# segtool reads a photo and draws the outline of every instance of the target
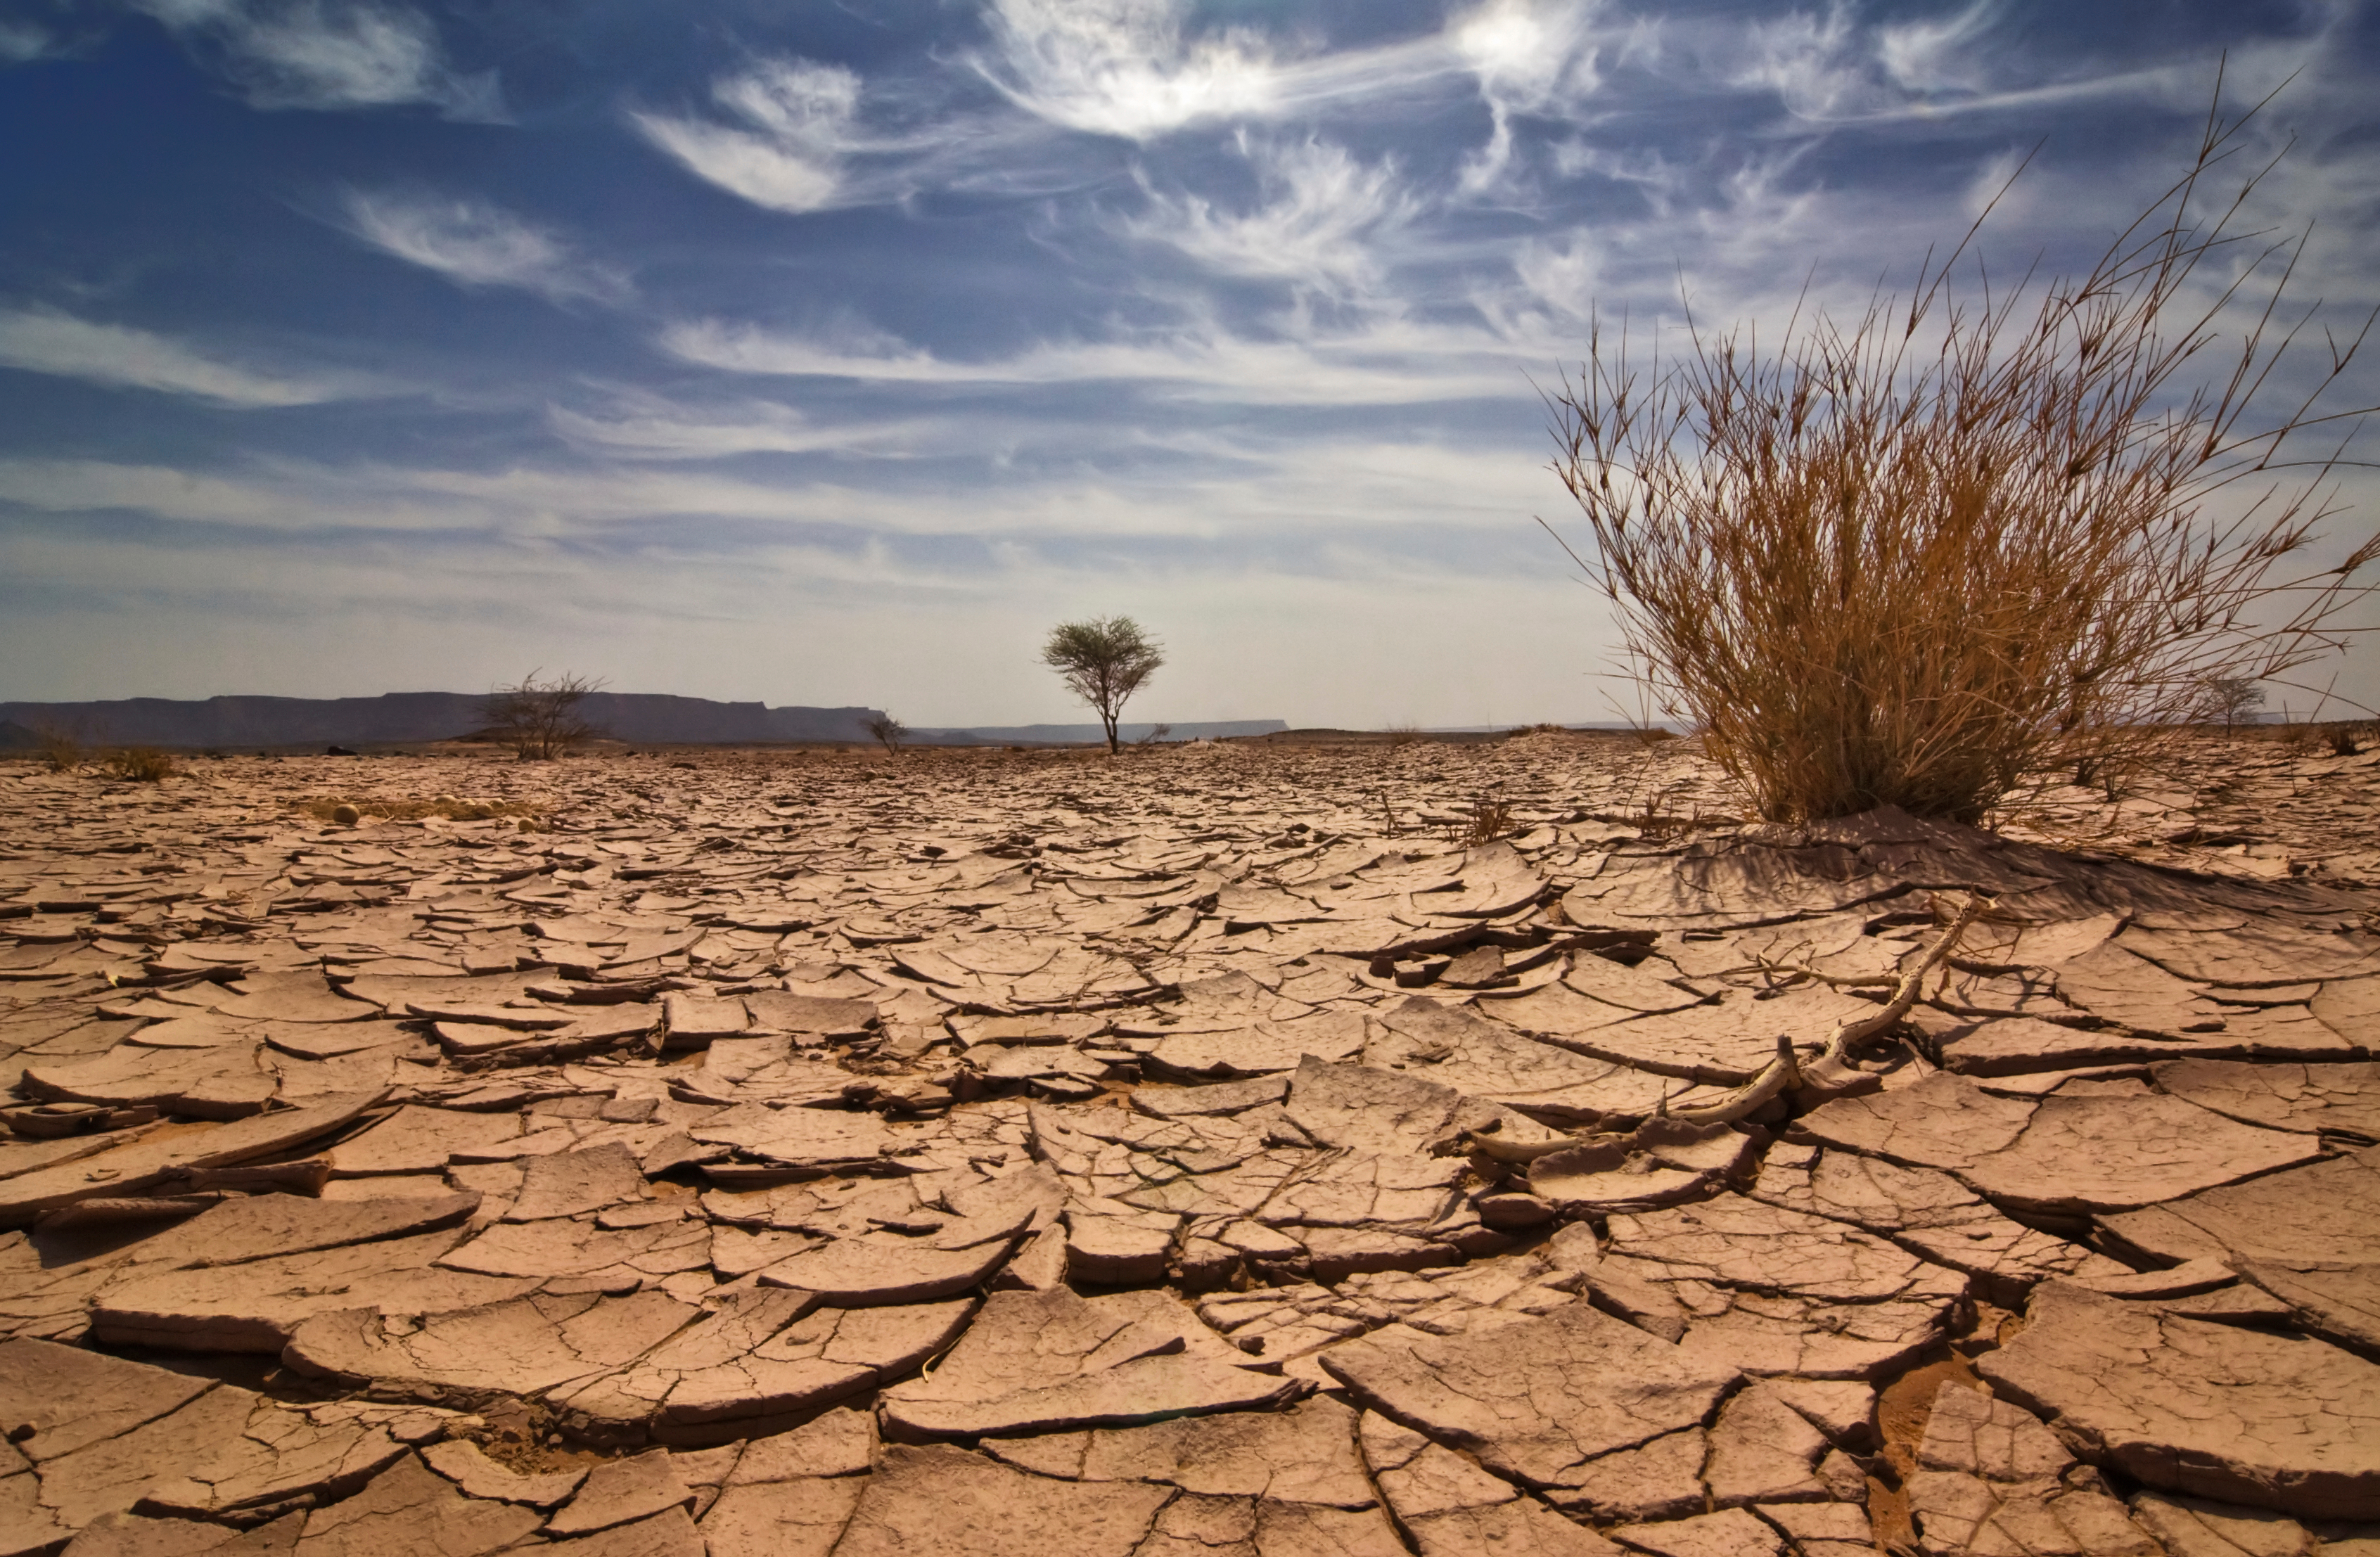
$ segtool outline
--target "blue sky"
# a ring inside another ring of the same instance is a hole
[[[0,696],[38,699],[479,688],[540,665],[603,676],[617,689],[891,708],[917,725],[1080,718],[1034,653],[1057,619],[1130,612],[1172,651],[1136,715],[1367,725],[1610,717],[1609,624],[1531,517],[1563,517],[1537,388],[1577,359],[1592,307],[1675,344],[1682,290],[1702,321],[1781,322],[1799,294],[1852,308],[1959,232],[2027,149],[2044,149],[1989,230],[1996,262],[2084,263],[2185,158],[2222,55],[2243,98],[2298,74],[2255,139],[2297,149],[2259,194],[2258,222],[2314,228],[2298,288],[2343,320],[2380,302],[2380,26],[2354,4],[1664,5],[1543,0],[472,0],[443,6],[387,0],[0,1]],[[2380,401],[2380,374],[2360,367],[2343,399]]]

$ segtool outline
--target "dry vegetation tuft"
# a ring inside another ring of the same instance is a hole
[[[1476,848],[1506,836],[1514,831],[1514,813],[1512,805],[1501,797],[1481,794],[1474,797],[1467,813],[1447,829],[1448,841],[1468,848]]]
[[[2365,721],[2329,721],[2325,722],[2290,722],[2242,726],[2231,734],[2234,739],[2282,745],[2294,754],[2325,753],[2338,758],[2358,755],[2375,738],[2380,738],[2380,728]]]
[[[152,747],[113,748],[98,758],[99,772],[106,777],[127,782],[155,783],[175,775],[177,771],[171,756]]]
[[[74,732],[56,726],[45,724],[36,726],[34,732],[37,742],[35,756],[52,772],[63,773],[75,772],[87,760],[87,754],[82,742]]]
[[[516,684],[496,689],[484,703],[485,735],[511,748],[521,760],[548,760],[565,757],[594,737],[598,731],[579,712],[579,704],[603,686],[601,680],[565,672],[548,678],[534,670]]]
[[[2301,433],[2352,432],[2360,413],[2320,409],[2363,337],[2334,342],[2275,416],[2259,408],[2303,325],[2274,326],[2294,250],[2238,230],[2259,171],[2207,214],[2217,173],[2240,151],[2252,111],[2232,120],[2212,111],[2193,164],[2082,276],[1960,298],[1949,280],[1976,229],[1940,268],[1923,267],[1912,300],[1879,297],[1851,324],[1797,315],[1781,347],[1697,331],[1685,359],[1644,375],[1597,329],[1579,378],[1550,397],[1560,473],[1593,530],[1590,578],[1617,603],[1629,654],[1664,712],[1691,723],[1764,820],[1794,821],[1857,812],[1882,803],[1972,822],[2021,797],[2029,775],[2082,773],[2112,785],[2174,726],[2199,715],[2211,682],[2272,679],[2342,646],[2341,611],[2371,591],[2360,574],[2380,553],[2379,535],[2326,562],[2313,554],[2344,443],[2300,455]]]

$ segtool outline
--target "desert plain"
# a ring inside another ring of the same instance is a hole
[[[1198,1557],[2067,1553],[2228,1557],[2380,1551],[2380,756],[2210,735],[2119,793],[2068,786],[1993,833],[1880,811],[1800,828],[1748,825],[1695,742],[1542,733],[1473,744],[1269,739],[1127,751],[661,751],[521,764],[483,753],[190,760],[162,784],[0,769],[0,1554],[685,1557]]]

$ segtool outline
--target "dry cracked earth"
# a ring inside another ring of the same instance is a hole
[[[161,785],[0,771],[0,1050],[13,1090],[0,1172],[0,1553],[712,1556],[1199,1557],[2066,1553],[2233,1557],[2380,1552],[2379,760],[2207,742],[2121,803],[2070,789],[2022,830],[1988,834],[1881,812],[1790,833],[1718,824],[1728,798],[1691,747],[1539,735],[1481,747],[1194,746],[1133,753],[645,753],[530,766],[470,756],[201,761]],[[1978,904],[1899,1024],[1835,1062],[1819,1046],[1871,1020]],[[374,800],[506,799],[536,819],[376,821]],[[1739,1122],[1706,1117],[1763,1076],[1785,1085]],[[317,821],[335,799],[364,801],[360,826]]]

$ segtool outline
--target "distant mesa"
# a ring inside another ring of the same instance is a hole
[[[376,697],[318,699],[263,696],[221,696],[201,700],[143,699],[65,703],[0,702],[0,749],[25,749],[39,745],[39,730],[65,730],[88,745],[135,745],[197,748],[357,747],[467,738],[485,725],[483,694],[414,691]],[[635,744],[741,744],[870,741],[865,723],[880,712],[868,707],[769,707],[760,702],[726,702],[673,695],[597,692],[581,704],[582,714],[605,736]],[[908,736],[912,743],[934,745],[1071,744],[1104,740],[1097,724],[922,729]],[[1171,739],[1259,735],[1287,728],[1283,720],[1264,720],[1174,725]],[[1142,739],[1154,726],[1123,726],[1123,739]]]
[[[376,697],[319,699],[261,696],[222,696],[201,700],[144,699],[68,703],[0,702],[0,721],[38,731],[46,728],[72,732],[88,744],[128,744],[190,748],[353,746],[437,741],[468,737],[485,724],[483,694],[414,691]],[[723,702],[678,696],[598,692],[580,705],[587,719],[609,735],[631,742],[733,743],[784,741],[856,741],[868,739],[861,724],[874,711],[864,708],[769,708],[759,702]]]

